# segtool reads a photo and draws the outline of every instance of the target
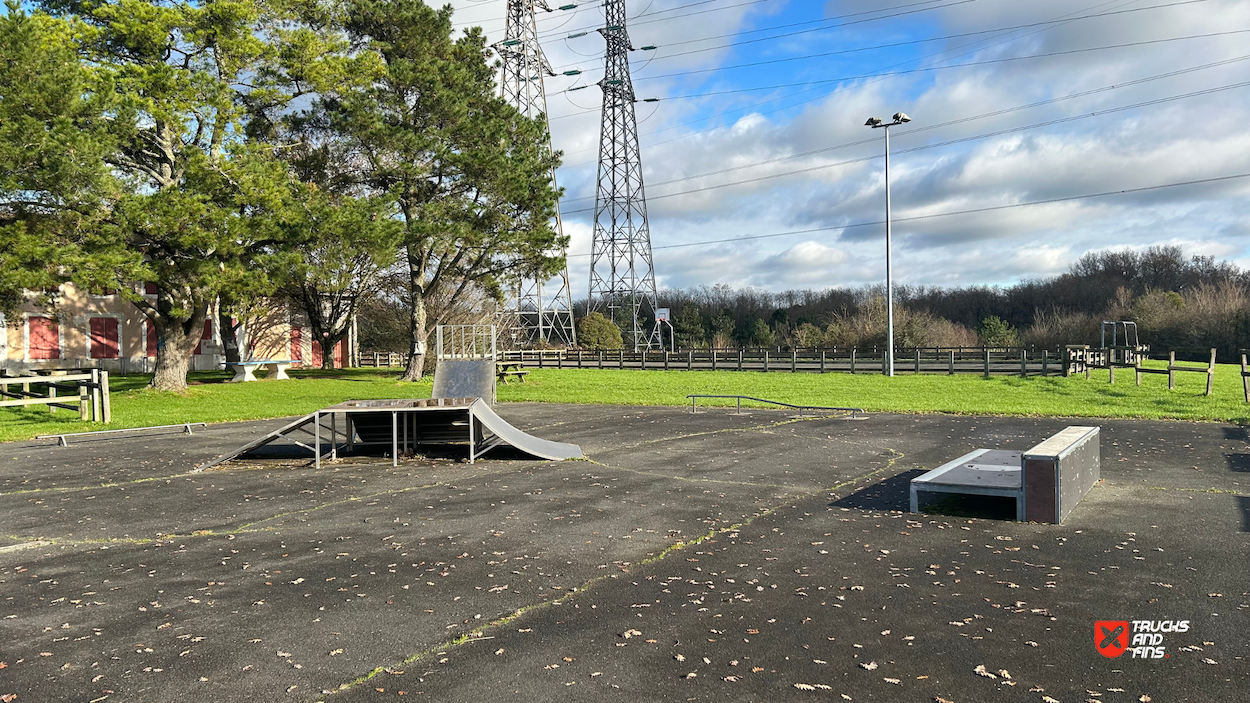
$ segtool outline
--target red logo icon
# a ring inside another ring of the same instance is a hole
[[[1127,649],[1129,638],[1129,621],[1096,621],[1094,627],[1094,641],[1097,651],[1106,658],[1117,658]]]

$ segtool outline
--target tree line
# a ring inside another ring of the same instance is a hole
[[[1187,257],[1179,246],[1158,246],[1139,251],[1127,249],[1087,253],[1060,275],[1004,287],[976,286],[953,288],[896,286],[894,343],[897,347],[1026,346],[1054,348],[1067,344],[1100,344],[1103,320],[1135,320],[1143,343],[1160,350],[1216,347],[1223,358],[1232,359],[1239,349],[1250,346],[1250,274],[1231,263],[1204,256]],[[882,348],[887,341],[884,286],[770,292],[719,285],[659,292],[658,306],[670,308],[677,346],[684,348],[770,347],[799,348],[832,347]],[[593,340],[612,349],[620,343],[596,318]]]
[[[9,0],[0,24],[0,263],[0,310],[14,310],[33,294],[54,306],[56,287],[69,282],[88,290],[118,290],[149,317],[158,336],[154,388],[185,389],[188,362],[207,317],[218,309],[228,350],[239,320],[245,320],[276,295],[292,300],[308,315],[314,337],[329,349],[347,334],[351,320],[401,271],[409,380],[423,373],[427,332],[472,299],[497,299],[521,270],[531,276],[554,274],[563,263],[549,254],[565,247],[551,226],[557,196],[549,177],[560,158],[548,148],[544,121],[526,118],[498,96],[492,57],[480,27],[454,31],[450,8],[434,9],[417,0],[237,0],[230,3],[130,0]]]

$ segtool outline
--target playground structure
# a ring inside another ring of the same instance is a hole
[[[47,405],[51,414],[60,409],[77,411],[82,421],[100,422],[106,424],[111,422],[111,406],[108,372],[100,369],[82,369],[78,370],[43,370],[22,372],[18,375],[8,375],[0,369],[0,407],[25,407],[37,405]]]
[[[1060,524],[1100,478],[1100,427],[1070,426],[1025,452],[1002,450],[977,449],[912,480],[910,484],[910,509],[913,514],[919,512],[922,495],[945,494],[1000,496],[1016,499],[1016,520]]]

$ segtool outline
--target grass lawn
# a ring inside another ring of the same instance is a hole
[[[1213,397],[1204,397],[1205,374],[1177,373],[1177,390],[1167,391],[1165,375],[1149,375],[1136,387],[1131,370],[1119,370],[1115,386],[1108,384],[1106,370],[1071,378],[998,376],[988,379],[973,375],[901,375],[891,379],[876,375],[738,372],[734,371],[533,370],[525,382],[499,386],[499,400],[622,405],[686,405],[686,394],[744,394],[796,404],[862,407],[870,411],[1060,416],[1123,417],[1250,422],[1250,405],[1244,404],[1238,365],[1217,365]],[[292,382],[231,384],[227,372],[191,373],[192,387],[184,394],[145,390],[148,376],[125,376],[112,378],[113,428],[194,422],[224,422],[298,415],[348,399],[419,398],[430,396],[431,382],[398,383],[398,369],[356,369],[333,371],[296,371]],[[28,439],[40,434],[101,429],[99,425],[77,421],[76,414],[65,410],[52,415],[43,407],[0,410],[0,441]]]

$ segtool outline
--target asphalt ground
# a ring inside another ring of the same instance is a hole
[[[1018,523],[979,516],[1003,513],[1002,503],[947,502],[943,514],[908,515],[908,479],[977,447],[1025,449],[1070,423],[1060,419],[911,415],[802,419],[777,411],[691,413],[684,409],[507,404],[499,413],[539,437],[581,444],[589,460],[554,463],[503,455],[469,465],[452,456],[405,458],[396,469],[382,457],[359,457],[313,469],[279,451],[198,474],[189,470],[284,421],[216,425],[190,436],[171,434],[74,442],[64,449],[44,441],[0,444],[0,701],[545,701],[872,700],[917,701],[1250,701],[1250,440],[1244,428],[1210,423],[1102,420],[1102,479],[1062,526]],[[1166,659],[1103,658],[1093,644],[1095,620],[1190,620],[1188,632],[1165,634]]]

